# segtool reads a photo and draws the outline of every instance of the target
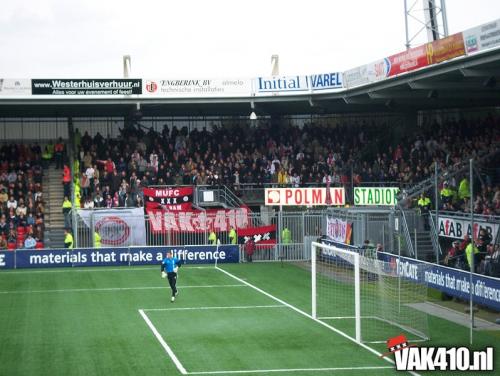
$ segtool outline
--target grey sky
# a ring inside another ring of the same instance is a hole
[[[143,0],[3,0],[0,15],[0,77],[9,78],[114,78],[122,76],[122,55],[132,55],[132,76],[140,78],[223,77],[253,77],[270,74],[270,58],[272,54],[280,54],[280,74],[297,74],[342,71],[403,50],[405,42],[403,0],[313,0],[301,1],[251,0]],[[461,31],[500,18],[500,0],[447,0],[449,34]],[[415,45],[425,42],[425,34],[421,34]],[[420,0],[408,0],[410,4],[417,1],[417,8],[422,8]]]

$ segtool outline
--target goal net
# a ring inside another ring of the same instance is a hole
[[[403,277],[399,277],[395,265],[379,260],[371,256],[333,246],[313,242],[311,249],[312,295],[312,316],[333,326],[359,342],[372,343],[384,343],[390,338],[404,333],[410,343],[429,339],[427,314],[415,308],[427,300],[427,285]]]

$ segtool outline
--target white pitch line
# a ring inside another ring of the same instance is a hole
[[[192,372],[188,372],[188,375],[200,375],[223,374],[235,374],[258,373],[269,373],[292,372],[315,372],[338,371],[357,371],[368,370],[391,369],[395,367],[389,366],[366,366],[364,367],[343,367],[321,368],[310,368],[288,369],[247,370],[220,371],[210,371]]]
[[[193,307],[185,307],[165,308],[161,308],[141,309],[144,311],[173,311],[196,310],[213,310],[236,309],[250,309],[273,308],[289,308],[284,305],[260,305],[256,306],[215,306]]]
[[[184,367],[171,349],[157,330],[146,314],[143,310],[139,309],[139,312],[142,317],[155,336],[167,353],[174,363],[177,368],[181,373],[181,374],[185,375],[188,373]]]
[[[336,328],[318,319],[313,317],[307,313],[292,305],[253,285],[217,266],[216,269],[222,272],[232,278],[250,287],[276,301],[286,306],[300,314],[335,332],[358,345],[371,352],[379,357],[383,354],[379,352],[363,343],[358,342],[353,338]],[[394,361],[386,357],[382,357],[388,362],[394,365]],[[419,374],[411,371],[409,373],[415,376],[419,376]]]
[[[159,268],[159,265],[155,266],[144,267],[134,266],[124,266],[120,268],[109,268],[94,266],[96,267],[81,267],[84,269],[78,269],[81,268],[77,266],[72,269],[61,270],[53,269],[34,270],[30,268],[11,270],[3,270],[0,272],[0,276],[4,275],[6,276],[12,274],[23,274],[27,273],[31,274],[36,273],[63,273],[96,272],[121,271],[128,271],[126,272],[135,271],[154,270]],[[185,269],[216,269],[212,266],[194,266],[182,264]]]
[[[70,289],[44,290],[36,290],[14,291],[0,291],[0,294],[14,294],[47,293],[54,293],[77,292],[99,292],[122,291],[138,290],[167,289],[171,288],[168,286],[150,286],[148,287],[112,287],[108,288]],[[234,284],[232,285],[201,285],[183,286],[179,286],[180,289],[193,288],[222,288],[243,287],[247,286],[243,284]]]

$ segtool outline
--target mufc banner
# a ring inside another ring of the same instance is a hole
[[[101,240],[102,247],[114,246],[112,247],[135,246],[142,246],[146,244],[146,233],[144,217],[144,213],[142,208],[132,208],[128,209],[117,209],[95,210],[82,209],[78,210],[78,214],[89,228],[93,226],[95,231],[100,234]]]
[[[202,211],[198,210],[178,211],[171,211],[159,209],[145,209],[148,216],[150,225],[150,231],[154,233],[177,232],[186,232],[190,233],[195,232],[205,232],[214,230],[216,232],[224,232],[229,231],[231,227],[238,229],[246,228],[249,224],[249,212],[247,208],[230,209],[213,209]]]
[[[192,209],[193,195],[193,186],[188,187],[173,188],[167,187],[145,188],[143,190],[146,209],[159,209],[173,211],[188,211]]]
[[[252,238],[257,246],[264,245],[276,245],[276,225],[269,225],[267,226],[253,227],[249,227],[242,229],[238,229],[237,233],[238,235],[238,244],[245,244]]]
[[[327,217],[326,226],[326,234],[330,240],[341,243],[346,244],[350,244],[351,242],[352,228],[352,224],[337,218]]]

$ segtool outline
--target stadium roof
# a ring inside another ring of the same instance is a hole
[[[327,114],[331,113],[408,112],[434,109],[488,107],[500,105],[500,48],[478,54],[459,58],[382,81],[342,91],[324,94],[262,97],[224,98],[140,98],[82,98],[75,99],[61,98],[42,99],[38,98],[0,100],[0,117],[65,117],[126,116],[132,113],[140,101],[142,116],[249,116],[252,101],[257,115]]]

